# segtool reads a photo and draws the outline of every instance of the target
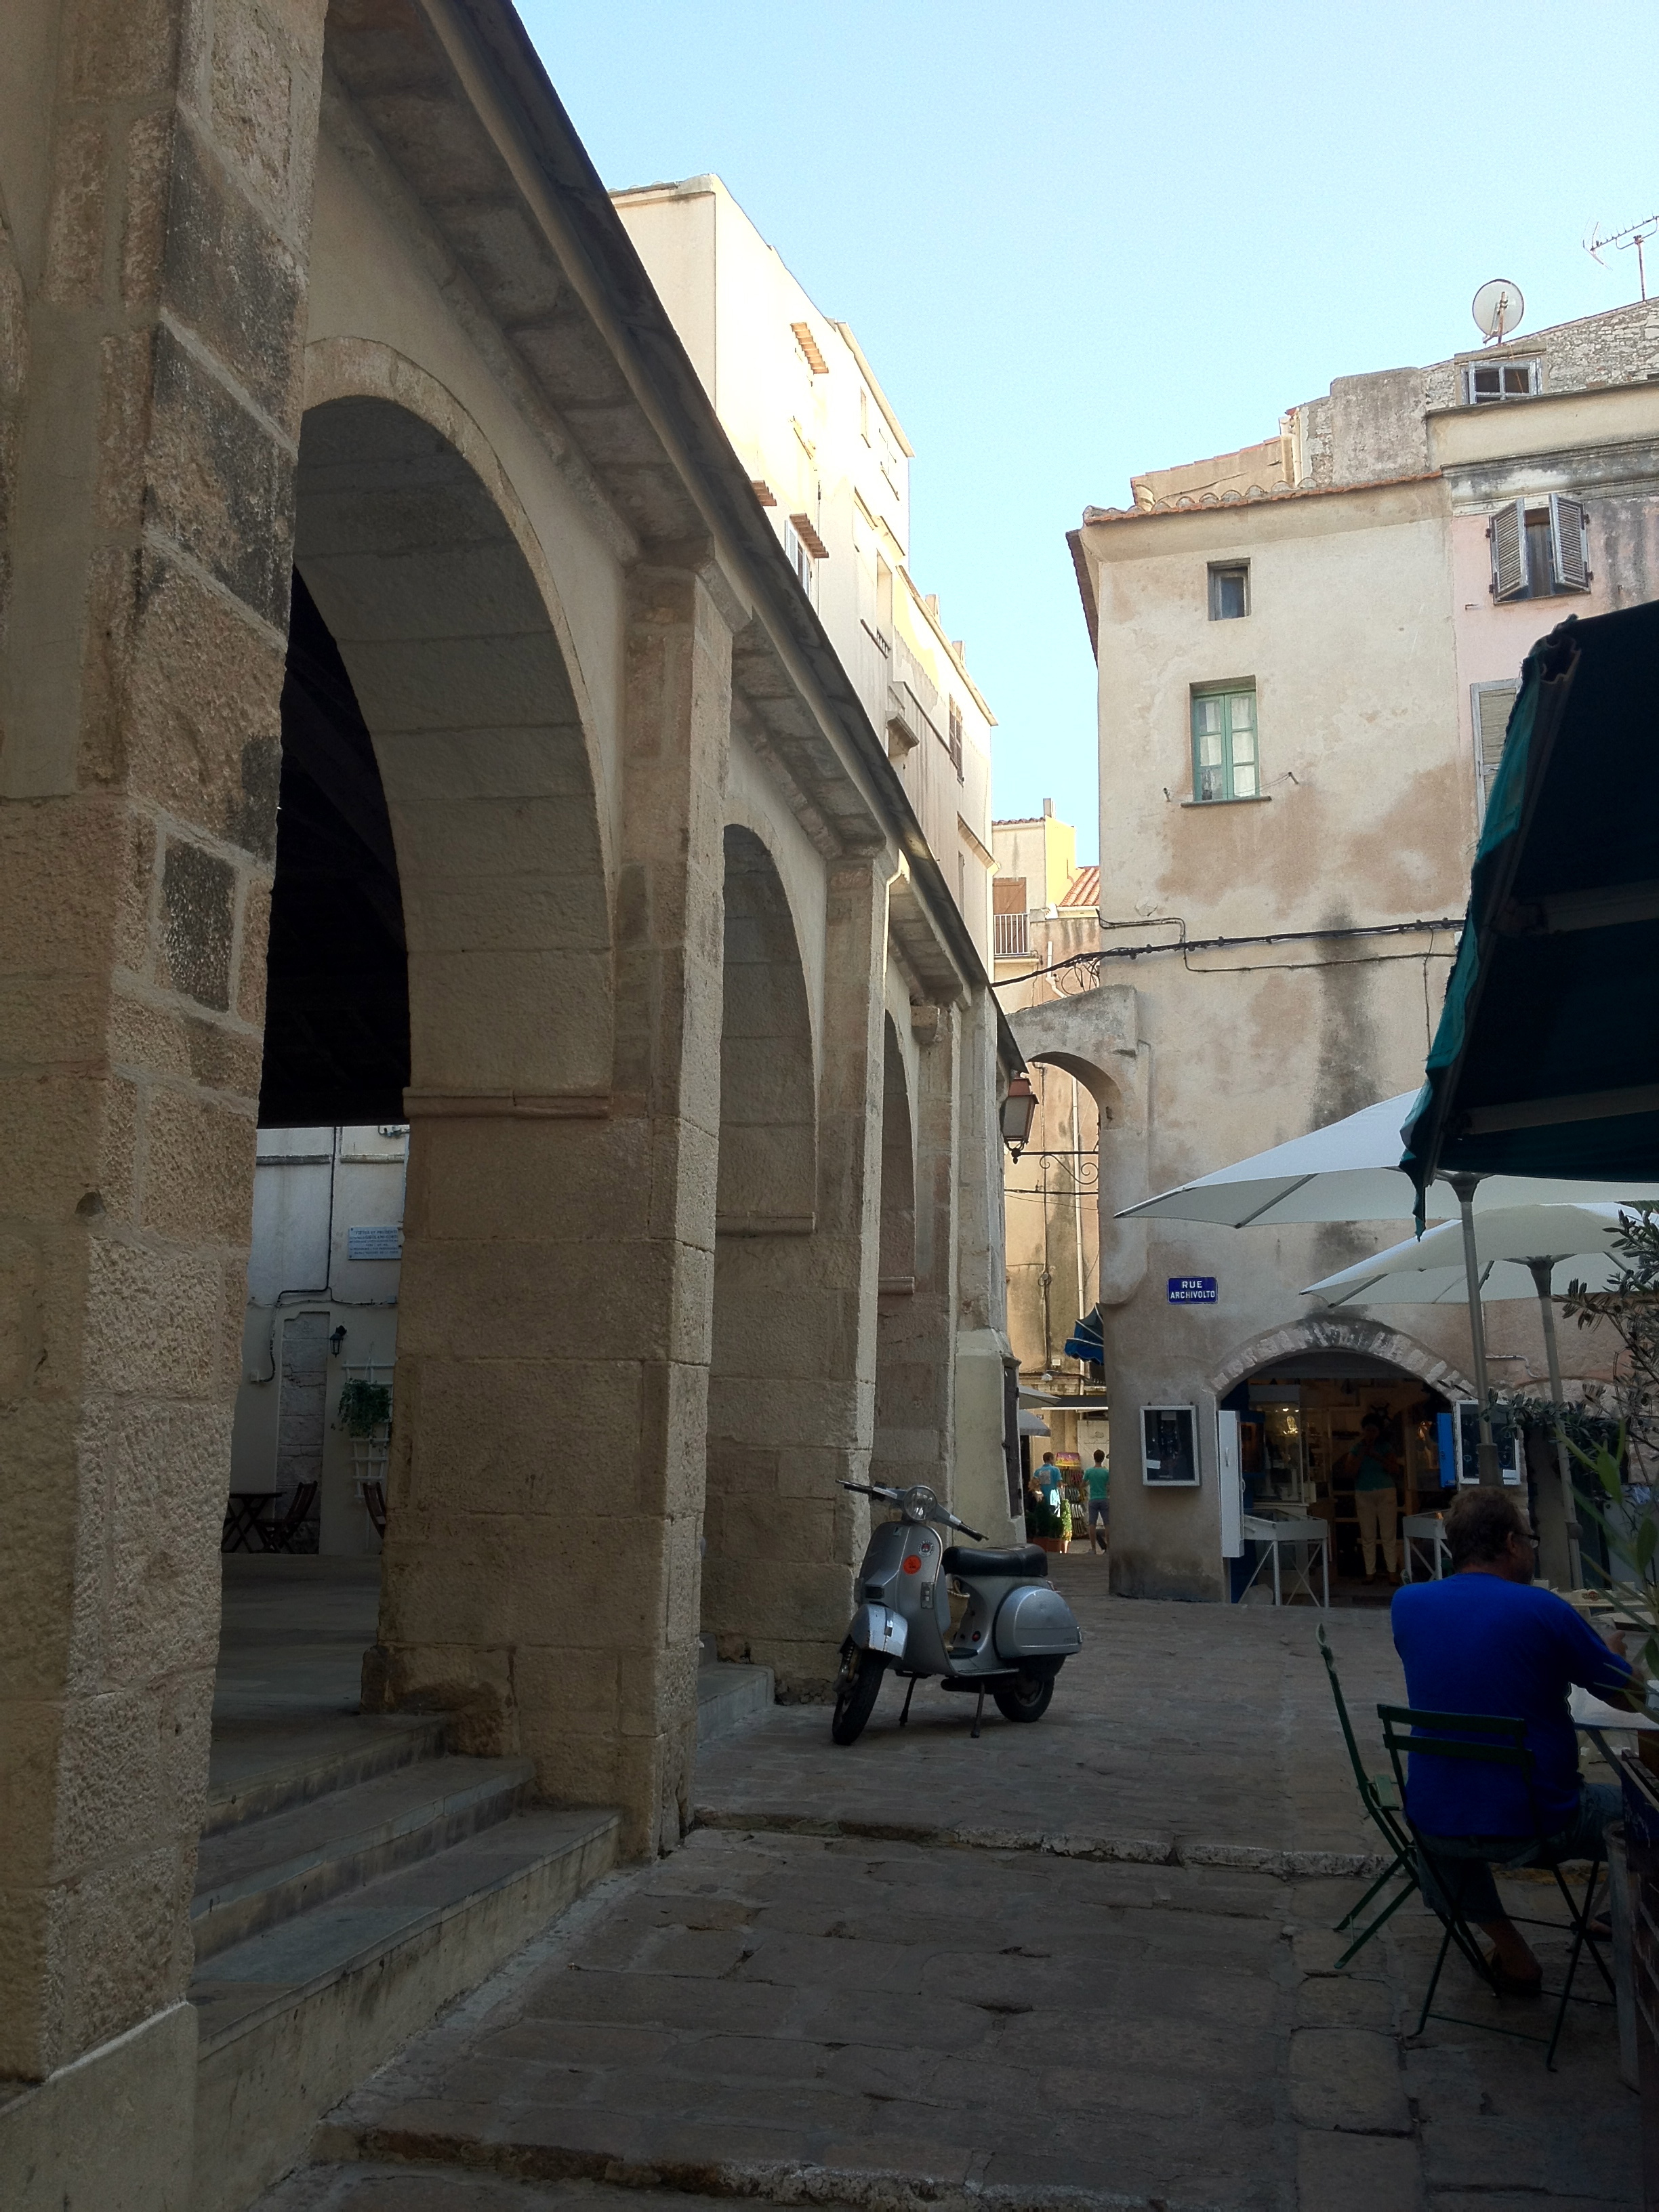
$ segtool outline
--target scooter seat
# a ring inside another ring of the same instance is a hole
[[[943,1562],[945,1572],[962,1577],[1047,1577],[1047,1555],[1040,1546],[1030,1544],[1006,1549],[951,1547],[944,1551]]]

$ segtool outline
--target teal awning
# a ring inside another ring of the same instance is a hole
[[[1659,603],[1585,620],[1569,619],[1536,646],[1526,662],[1474,866],[1467,920],[1420,1093],[1403,1128],[1405,1167],[1420,1195],[1434,1176],[1458,1171],[1647,1182],[1659,1174]]]

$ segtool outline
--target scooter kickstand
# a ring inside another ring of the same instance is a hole
[[[970,1732],[972,1738],[977,1740],[980,1736],[985,1692],[982,1684],[978,1690],[974,1724]]]
[[[913,1674],[909,1679],[903,1706],[900,1718],[899,1726],[903,1729],[908,1723],[908,1717],[917,1678]]]

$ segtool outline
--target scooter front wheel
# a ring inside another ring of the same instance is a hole
[[[1039,1720],[1048,1708],[1055,1687],[1053,1675],[1042,1679],[1021,1672],[1011,1682],[997,1684],[993,1692],[994,1701],[1005,1718],[1016,1723],[1029,1723]]]
[[[852,1745],[864,1730],[877,1701],[887,1662],[884,1656],[854,1646],[845,1655],[837,1680],[831,1729],[832,1741],[838,1745]]]

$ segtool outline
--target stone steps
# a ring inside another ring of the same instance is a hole
[[[190,1994],[199,2030],[193,2212],[237,2212],[301,2158],[317,2118],[456,1997],[483,1980],[616,1863],[620,1821],[611,1811],[525,1809],[531,1761],[443,1756],[441,1722],[392,1727],[366,1718],[355,1729],[331,1723],[312,1743],[285,1742],[270,1768],[250,1763],[212,1797],[192,1912],[198,1963]]]
[[[443,1758],[418,1759],[205,1838],[198,1850],[197,1889],[190,1912],[198,1963],[258,1933],[394,1871],[433,1856],[508,1818],[520,1806],[534,1771],[530,1760]]]
[[[281,1732],[275,1749],[270,1728],[226,1730],[216,1721],[204,1835],[207,1838],[421,1760],[440,1757],[445,1747],[447,1723],[442,1716],[367,1717],[350,1713],[325,1723],[292,1727]]]
[[[770,1667],[704,1660],[697,1674],[697,1739],[699,1745],[745,1726],[771,1708],[775,1694],[775,1677]]]

